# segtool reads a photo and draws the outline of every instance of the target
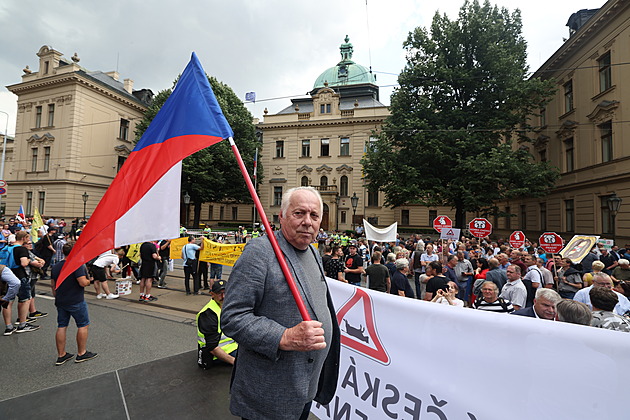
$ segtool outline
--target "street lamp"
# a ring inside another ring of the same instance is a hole
[[[6,153],[6,146],[7,142],[8,130],[9,114],[3,111],[0,111],[0,113],[6,115],[6,121],[3,142],[2,154],[0,166],[0,179],[4,181],[4,172]],[[1,194],[0,196],[0,201],[1,199]]]
[[[335,199],[336,207],[336,214],[335,219],[336,223],[336,227],[335,231],[338,232],[339,230],[339,212],[340,200],[340,195],[336,195]]]
[[[613,246],[615,242],[616,230],[616,217],[621,205],[622,199],[615,194],[612,195],[607,198],[607,203],[612,219],[612,224]]]
[[[83,218],[84,220],[86,217],[86,204],[88,200],[89,196],[87,192],[83,192],[85,193],[82,196],[83,201],[84,205]]]
[[[185,192],[183,198],[184,203],[186,207],[186,219],[185,217],[186,222],[186,226],[188,226],[189,222],[189,206],[191,197],[190,196],[187,192]]]
[[[350,198],[351,202],[351,205],[353,209],[353,212],[352,227],[353,233],[354,231],[354,224],[357,206],[358,206],[359,197],[357,197],[355,192],[353,192],[353,196]]]

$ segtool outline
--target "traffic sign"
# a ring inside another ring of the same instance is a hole
[[[545,232],[540,236],[539,241],[539,246],[544,249],[548,253],[555,254],[560,252],[563,247],[563,239],[559,235],[554,232]]]
[[[472,235],[478,238],[482,238],[490,235],[492,231],[492,225],[487,219],[483,218],[474,218],[469,224],[469,229]]]
[[[6,188],[2,187],[0,187],[0,195],[5,195],[7,192]]]
[[[451,228],[452,226],[452,220],[447,216],[440,215],[435,218],[433,222],[433,226],[436,231],[441,233],[442,229],[447,228]]]
[[[523,246],[525,241],[525,236],[523,232],[521,231],[515,231],[510,235],[509,240],[510,245],[514,248],[519,248]]]
[[[5,180],[0,180],[0,187],[5,187],[7,184]]]

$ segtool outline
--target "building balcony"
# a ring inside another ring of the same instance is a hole
[[[325,195],[336,195],[338,190],[338,189],[337,185],[310,185],[314,188],[320,192],[320,194]]]

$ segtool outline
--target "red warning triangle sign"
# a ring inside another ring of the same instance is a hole
[[[337,320],[340,326],[341,334],[341,344],[366,356],[372,359],[387,365],[391,360],[380,340],[375,326],[373,310],[373,304],[370,295],[363,289],[357,287],[354,293],[348,301],[341,307],[337,313]]]
[[[449,229],[447,233],[447,236],[454,236],[454,233],[452,229]]]

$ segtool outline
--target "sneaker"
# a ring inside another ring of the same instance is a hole
[[[40,311],[36,311],[34,312],[29,314],[27,318],[27,320],[34,320],[38,318],[42,318],[48,316],[48,313],[45,313]]]
[[[16,330],[16,333],[20,333],[34,331],[38,330],[40,327],[40,326],[32,324],[31,324],[27,322],[23,327],[19,327],[19,325]]]
[[[139,302],[143,302],[145,301],[145,297],[144,296],[140,296],[138,300]]]
[[[82,355],[77,355],[75,361],[75,363],[80,363],[94,358],[98,356],[98,354],[97,353],[93,353],[89,351],[87,351]]]
[[[118,295],[111,293],[107,295],[106,294],[106,299],[115,299],[119,298],[119,295]]]
[[[140,284],[140,280],[138,280],[134,283],[137,285],[139,285]]]
[[[157,301],[158,299],[158,298],[152,295],[148,296],[145,296],[145,301],[150,302]]]
[[[29,319],[31,318],[27,317],[27,322],[37,322],[38,320],[37,318]],[[14,324],[15,325],[19,325],[20,323],[20,322],[17,318]]]
[[[6,328],[3,335],[5,336],[9,336],[13,334],[16,330],[16,327],[11,327],[13,326]]]
[[[55,365],[58,366],[62,365],[63,364],[69,360],[74,357],[74,354],[69,353],[65,352],[67,353],[63,356],[57,358]]]
[[[163,285],[158,285],[157,288],[162,289],[166,288],[167,285],[165,284]]]
[[[101,293],[97,295],[96,297],[97,299],[101,299],[108,296],[104,293]]]

